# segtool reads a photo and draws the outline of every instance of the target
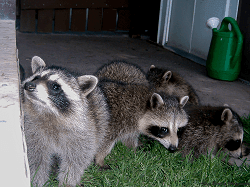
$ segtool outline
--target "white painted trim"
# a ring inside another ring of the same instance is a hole
[[[230,0],[227,0],[226,2],[225,13],[225,17],[228,17],[229,15],[230,4]]]
[[[194,24],[195,15],[196,9],[196,1],[198,0],[195,0],[194,3],[193,17],[192,21],[192,25],[190,39],[189,49],[189,53],[191,53],[192,43],[193,32]]]
[[[226,2],[225,13],[225,17],[232,17],[236,19],[237,21],[238,14],[239,4],[239,0],[227,0]],[[235,7],[232,5],[236,5],[236,11],[234,8],[232,11],[232,6]],[[235,12],[235,14],[232,13]]]
[[[162,16],[163,18],[163,11],[162,13],[163,9],[163,1],[165,0],[161,0],[160,5],[159,19],[158,26],[157,41],[158,44],[160,41],[161,28],[163,19]]]
[[[164,35],[165,37],[163,41],[165,42],[161,44],[163,45],[168,42],[169,35],[170,25],[171,14],[172,8],[172,0],[168,0],[167,7],[166,15],[167,25],[165,25],[164,30],[165,35],[164,33]]]
[[[166,45],[165,44],[168,40],[169,29],[170,23],[171,12],[172,4],[172,0],[161,0],[160,8],[159,19],[158,28],[157,43],[162,45]]]
[[[235,18],[237,21],[238,14],[239,4],[239,0],[237,0],[237,5]]]

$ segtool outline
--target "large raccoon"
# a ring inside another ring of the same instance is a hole
[[[193,150],[193,156],[197,158],[202,154],[205,155],[208,153],[215,156],[219,150],[225,153],[229,153],[229,156],[237,158],[242,156],[243,125],[239,116],[230,108],[225,106],[221,107],[203,106],[195,106],[188,109],[187,112],[189,114],[189,118],[188,125],[186,126],[178,132],[179,142],[179,148],[183,156],[188,155]]]
[[[106,64],[99,69],[95,74],[98,78],[99,79],[106,79],[116,81],[120,81],[126,83],[139,83],[148,84],[148,82],[146,78],[146,74],[144,72],[141,68],[134,64],[121,61],[113,61],[113,62]]]
[[[199,99],[197,95],[191,85],[184,80],[178,73],[170,71],[166,69],[162,68],[158,68],[153,65],[152,64],[149,70],[146,75],[147,76],[147,80],[155,87],[157,91],[160,91],[165,92],[171,95],[174,95],[182,97],[186,95],[190,97],[189,98],[188,103],[196,105],[199,105]]]
[[[43,186],[48,179],[51,171],[51,167],[53,160],[60,160],[58,176],[59,186],[66,184],[70,186],[74,186],[80,182],[83,173],[93,160],[96,153],[97,147],[96,131],[94,117],[91,111],[89,111],[89,104],[86,98],[96,87],[98,80],[95,76],[86,75],[77,77],[70,73],[65,69],[53,66],[47,68],[44,61],[40,57],[34,56],[31,63],[33,75],[25,80],[21,86],[22,105],[24,112],[24,130],[28,149],[27,151],[31,174],[31,181],[34,185]]]
[[[163,93],[154,93],[154,90],[143,84],[129,84],[118,82],[102,80],[104,81],[100,81],[99,85],[107,99],[110,111],[110,122],[107,129],[107,134],[101,147],[96,156],[96,163],[101,166],[104,166],[104,159],[110,152],[116,142],[120,140],[128,147],[136,148],[138,144],[138,140],[139,134],[144,134],[157,140],[167,148],[174,151],[177,148],[178,144],[177,130],[187,124],[188,118],[183,108],[188,100],[188,96],[185,96],[179,99],[173,96],[169,96]]]

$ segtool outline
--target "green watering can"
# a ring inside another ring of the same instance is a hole
[[[222,22],[219,30],[212,28],[213,34],[209,51],[208,57],[206,63],[206,67],[208,76],[216,79],[230,81],[234,81],[238,76],[240,72],[241,61],[242,55],[243,37],[240,30],[236,20],[230,17],[225,17]],[[230,23],[232,28],[230,32],[228,27]]]

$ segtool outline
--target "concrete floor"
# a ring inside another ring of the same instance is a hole
[[[241,81],[237,80],[233,82],[221,81],[209,78],[206,74],[206,68],[192,61],[182,57],[163,48],[150,43],[145,40],[139,39],[134,39],[130,38],[126,35],[114,35],[110,36],[106,35],[71,35],[23,33],[17,32],[17,46],[19,53],[20,62],[23,66],[26,72],[26,75],[31,75],[31,70],[30,63],[33,56],[39,56],[45,61],[47,65],[57,65],[65,67],[71,70],[88,74],[94,74],[100,66],[113,60],[125,60],[125,61],[137,64],[146,72],[152,63],[156,66],[167,67],[171,70],[177,72],[187,80],[193,87],[200,98],[201,104],[208,104],[215,106],[227,104],[241,116],[250,114],[250,86],[242,83]]]

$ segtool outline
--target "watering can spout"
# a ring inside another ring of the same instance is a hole
[[[243,41],[243,37],[237,23],[233,18],[229,17],[225,17],[222,21],[220,29],[213,28],[213,34],[207,60],[206,65],[208,76],[217,79],[231,81],[235,80],[238,76],[240,71],[240,67],[242,52]],[[232,29],[227,28],[230,23]]]

